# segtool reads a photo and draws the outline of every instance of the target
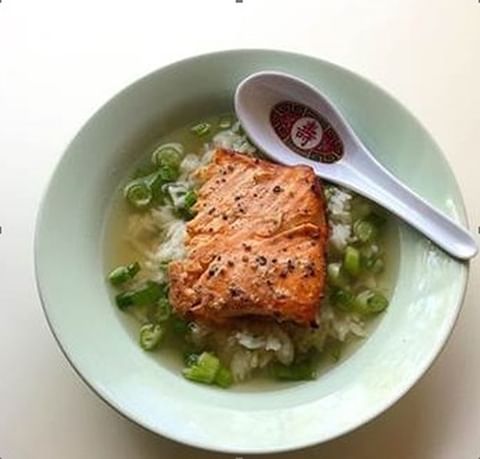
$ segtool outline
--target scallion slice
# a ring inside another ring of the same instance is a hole
[[[373,211],[373,207],[372,203],[359,196],[355,196],[352,201],[351,212],[353,222],[354,221],[367,218],[371,213]]]
[[[171,306],[167,298],[160,298],[157,303],[157,310],[155,314],[155,319],[159,322],[164,322],[170,318],[171,314]]]
[[[151,203],[153,195],[150,187],[145,180],[135,180],[126,185],[124,189],[124,195],[128,202],[132,205],[137,208],[145,208]]]
[[[217,385],[223,388],[227,388],[231,386],[233,383],[233,377],[231,371],[225,367],[221,366],[220,367],[215,377],[214,382]]]
[[[335,262],[333,263],[329,263],[327,267],[327,277],[330,285],[338,287],[346,287],[348,279],[346,277],[342,264],[343,263]]]
[[[354,297],[352,293],[348,290],[341,288],[337,288],[332,292],[331,299],[334,306],[343,311],[348,312],[352,310]]]
[[[139,337],[140,346],[145,350],[148,351],[154,350],[160,342],[164,334],[163,328],[158,324],[146,324],[141,327]]]
[[[373,272],[371,273],[377,274],[381,273],[384,269],[384,263],[382,259],[378,258],[373,262],[373,263],[370,270]]]
[[[359,220],[354,223],[353,228],[354,235],[363,243],[367,242],[375,238],[377,234],[377,230],[373,223],[367,220]]]
[[[208,123],[199,123],[191,128],[191,131],[198,136],[201,137],[209,133],[212,126]]]
[[[118,286],[123,284],[133,279],[140,270],[140,263],[136,262],[125,266],[120,266],[111,271],[108,277],[110,283],[114,286]]]
[[[197,201],[197,195],[195,191],[191,190],[187,192],[184,198],[184,207],[189,210],[190,210]]]
[[[197,195],[194,190],[189,190],[184,184],[180,183],[172,183],[165,187],[168,196],[178,216],[185,220],[189,220],[193,218],[194,214],[191,209],[197,200]]]
[[[190,367],[186,368],[182,371],[183,375],[188,379],[193,381],[207,384],[211,384],[214,382],[218,372],[220,368],[220,363],[219,359],[212,354],[207,352],[203,352],[198,358],[197,362]]]
[[[182,145],[178,143],[170,143],[159,146],[152,154],[152,163],[158,167],[167,167],[178,170],[184,155],[184,150]]]
[[[355,298],[355,309],[361,314],[365,315],[376,314],[382,311],[387,308],[389,303],[387,298],[381,294],[368,289],[366,289],[358,294]]]
[[[152,202],[158,204],[164,204],[164,199],[163,186],[168,182],[170,177],[167,177],[165,173],[157,170],[157,171],[145,178],[152,192]]]
[[[165,186],[164,189],[166,192],[167,196],[175,209],[184,208],[185,204],[185,196],[188,194],[189,190],[185,184],[181,183],[172,183]]]
[[[351,275],[355,277],[359,275],[360,271],[360,252],[355,248],[351,246],[347,246],[345,252],[344,257],[344,261],[343,265],[346,271]]]
[[[197,363],[199,356],[201,355],[195,352],[186,352],[183,357],[184,362],[187,367],[190,367]]]
[[[118,307],[123,310],[131,306],[151,305],[157,302],[165,293],[165,286],[149,280],[143,287],[136,290],[127,291],[121,293],[116,296],[116,302]]]
[[[174,333],[178,335],[183,335],[187,333],[189,329],[189,323],[186,321],[175,315],[172,315],[170,319],[169,323]]]
[[[231,127],[232,125],[232,120],[230,117],[226,116],[224,117],[222,117],[219,122],[219,128],[223,129],[227,129]]]
[[[163,180],[164,184],[166,182],[173,182],[178,179],[179,175],[179,169],[171,165],[163,165],[158,172],[159,177]]]
[[[389,303],[388,299],[383,295],[378,293],[376,293],[369,299],[368,304],[370,313],[378,313],[384,310],[388,307]]]

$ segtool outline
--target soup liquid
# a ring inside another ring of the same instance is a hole
[[[149,164],[152,151],[157,147],[165,143],[173,142],[182,143],[186,154],[191,153],[198,154],[217,132],[223,129],[218,128],[219,123],[227,117],[234,119],[233,114],[223,114],[207,118],[201,121],[209,123],[212,127],[212,131],[207,135],[201,137],[191,132],[192,125],[184,126],[161,138],[145,151],[126,173],[124,182],[120,184],[112,200],[105,228],[105,272],[106,276],[116,266],[129,264],[135,261],[142,263],[142,256],[126,241],[125,234],[128,223],[128,218],[134,210],[125,200],[123,196],[123,188],[133,176],[136,170]],[[383,273],[376,278],[380,290],[385,293],[388,298],[392,296],[399,265],[399,229],[395,218],[390,216],[378,244],[383,247],[384,255],[385,269]],[[181,349],[185,347],[183,341],[173,336],[167,336],[157,351],[148,354],[153,358],[157,359],[159,363],[178,375],[184,366]],[[255,374],[252,380],[233,385],[229,390],[246,391],[280,390],[303,382],[289,383],[280,383],[259,372]],[[368,337],[363,339],[355,339],[343,346],[340,361],[336,362],[327,358],[322,358],[318,368],[318,379],[329,369],[334,368],[356,351]],[[138,343],[138,336],[139,324],[133,316],[117,310],[119,319],[125,327],[131,339]],[[366,331],[369,336],[381,320],[382,314],[376,317],[366,321]],[[112,307],[116,308],[112,297]]]

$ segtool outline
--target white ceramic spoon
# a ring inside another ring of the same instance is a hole
[[[403,184],[378,162],[363,144],[337,109],[313,86],[295,77],[279,72],[258,72],[244,79],[237,88],[235,96],[235,110],[241,124],[252,141],[272,159],[282,164],[291,165],[306,164],[312,167],[318,176],[327,180],[347,187],[378,203],[410,224],[451,255],[460,259],[469,259],[477,253],[476,243],[467,230],[434,208]]]

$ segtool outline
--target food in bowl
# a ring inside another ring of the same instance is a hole
[[[346,117],[374,151],[378,160],[459,223],[467,224],[462,199],[453,175],[439,148],[419,122],[387,93],[356,74],[317,59],[281,52],[248,50],[222,52],[183,61],[161,69],[135,83],[108,102],[83,127],[69,145],[50,182],[38,216],[35,246],[36,277],[48,322],[63,352],[77,372],[103,400],[133,421],[155,433],[189,445],[235,455],[273,454],[323,443],[367,423],[398,401],[422,376],[442,349],[459,313],[467,281],[469,265],[448,257],[415,231],[391,218],[379,230],[384,270],[376,282],[391,302],[386,312],[363,320],[366,339],[347,338],[339,362],[334,363],[335,347],[325,342],[315,381],[282,383],[267,378],[272,368],[252,370],[244,381],[222,391],[215,386],[194,384],[182,377],[184,337],[173,333],[170,323],[155,352],[144,351],[137,343],[140,326],[134,314],[140,314],[142,306],[122,312],[111,301],[116,294],[132,289],[148,271],[141,247],[152,247],[149,232],[140,234],[138,252],[125,240],[134,234],[128,220],[151,220],[150,210],[138,210],[123,197],[123,189],[138,166],[148,167],[150,153],[161,144],[182,141],[184,158],[191,152],[200,152],[204,143],[213,143],[212,136],[197,137],[187,129],[175,130],[210,113],[226,113],[237,83],[260,68],[292,71],[322,89],[335,101],[340,101]],[[110,290],[104,280],[111,268],[137,261],[142,265],[132,284]],[[332,326],[348,322],[339,309],[328,302],[328,286],[321,321]],[[342,260],[341,255],[334,256],[329,242],[330,264]],[[66,275],[65,266],[75,266],[75,276]],[[220,120],[211,118],[211,135]],[[359,202],[351,197],[350,208]],[[326,313],[336,314],[333,322]],[[241,143],[231,149],[243,150]]]
[[[111,233],[113,242],[109,260],[109,281],[115,290],[115,302],[120,310],[135,317],[139,324],[139,344],[150,352],[173,346],[184,359],[183,375],[192,381],[226,387],[263,374],[285,382],[314,379],[323,360],[339,361],[345,345],[367,336],[369,322],[388,307],[390,287],[386,273],[392,269],[388,255],[390,242],[384,231],[391,223],[388,215],[372,203],[348,190],[320,181],[308,166],[283,166],[269,162],[250,142],[232,115],[228,113],[179,130],[150,151],[148,159],[126,184],[115,207]]]
[[[185,243],[187,254],[184,259],[172,261],[169,266],[170,300],[179,314],[198,322],[221,325],[233,319],[256,317],[284,322],[289,321],[306,326],[315,325],[318,304],[323,295],[326,269],[325,260],[327,229],[324,200],[320,184],[310,167],[286,167],[228,150],[216,149],[209,165],[199,172],[202,184],[197,193],[198,199],[194,207],[195,217],[188,223]]]

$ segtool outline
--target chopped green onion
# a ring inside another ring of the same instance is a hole
[[[354,235],[363,243],[367,242],[375,238],[377,234],[377,230],[373,223],[367,220],[359,220],[354,223],[353,228]]]
[[[194,190],[189,190],[184,184],[180,183],[172,183],[166,187],[167,195],[175,209],[177,215],[185,220],[189,220],[193,218],[194,214],[191,210],[191,208],[195,203],[197,199],[197,196]]]
[[[203,352],[198,358],[197,362],[191,366],[187,368],[183,369],[182,373],[186,378],[196,382],[199,382],[207,384],[212,384],[215,380],[217,374],[220,368],[220,363],[219,359],[212,354],[207,352]]]
[[[376,213],[371,213],[366,217],[358,220],[354,222],[353,229],[354,235],[363,243],[368,242],[374,239],[378,236],[379,230],[380,227],[386,223],[386,217],[380,213],[374,212]]]
[[[359,196],[353,197],[351,208],[351,213],[353,221],[364,219],[372,213],[373,207],[372,203]]]
[[[374,243],[363,244],[359,249],[362,257],[365,258],[369,258],[373,260],[374,260],[380,255],[381,251],[380,247],[377,243],[373,242]]]
[[[178,170],[180,166],[184,154],[184,150],[182,145],[177,143],[171,143],[162,145],[155,150],[152,154],[152,163],[158,167],[166,167]]]
[[[138,272],[139,272],[141,268],[139,263],[137,262],[135,262],[128,265],[127,264],[127,269],[131,277],[131,278],[135,277]]]
[[[175,315],[171,316],[169,323],[173,331],[173,332],[179,335],[183,335],[188,332],[189,328],[189,323],[186,321]]]
[[[371,290],[367,289],[358,294],[355,298],[355,309],[360,313],[366,315],[375,314],[380,312],[387,308],[389,303],[386,297],[379,293],[374,292]]]
[[[378,258],[373,262],[373,263],[370,269],[374,274],[378,274],[381,273],[384,269],[384,263],[382,259]]]
[[[191,128],[191,131],[195,134],[200,137],[205,135],[209,133],[211,128],[210,124],[206,123],[199,123]]]
[[[356,309],[360,312],[364,313],[367,311],[368,305],[368,300],[372,297],[374,293],[370,290],[368,289],[363,291],[356,295],[355,299],[355,303]]]
[[[169,182],[165,176],[165,174],[157,170],[155,173],[151,174],[147,177],[145,179],[150,187],[152,194],[152,201],[159,204],[164,204],[164,198],[163,187],[166,182]]]
[[[159,322],[163,322],[169,319],[169,318],[171,314],[171,306],[167,298],[161,298],[158,300],[157,307],[157,311],[155,315],[155,319]]]
[[[196,214],[188,209],[183,208],[177,210],[177,215],[184,220],[187,221],[191,220],[195,215]]]
[[[152,201],[159,204],[164,204],[166,195],[167,187],[178,178],[179,174],[178,169],[168,166],[162,166],[159,170],[145,178],[146,183],[147,183],[152,191],[153,198]]]
[[[118,286],[127,282],[134,278],[140,270],[140,264],[137,262],[124,266],[120,266],[111,271],[108,277],[110,283],[114,286]]]
[[[181,371],[185,378],[196,382],[208,384],[212,384],[215,378],[216,374],[216,368],[211,369],[202,367],[198,365],[194,365],[184,369]]]
[[[340,288],[336,288],[332,293],[331,298],[333,305],[339,309],[347,312],[352,310],[353,304],[353,299],[354,299],[353,295],[350,291]]]
[[[116,301],[117,305],[121,310],[125,310],[127,307],[134,306],[150,305],[156,303],[165,293],[165,286],[152,281],[148,281],[145,286],[139,289],[120,293],[116,297]]]
[[[345,252],[344,258],[344,262],[343,266],[348,273],[353,276],[357,276],[360,272],[360,252],[355,248],[347,245]]]
[[[165,182],[172,182],[176,180],[179,176],[179,169],[174,167],[170,165],[165,165],[161,167],[161,168],[158,172],[160,178]]]
[[[165,293],[165,286],[152,281],[148,281],[145,287],[134,292],[135,296],[135,304],[152,304],[159,300]]]
[[[376,260],[376,258],[374,256],[370,255],[364,255],[362,252],[361,257],[361,266],[364,271],[371,271],[372,268]]]
[[[126,199],[134,206],[138,208],[144,208],[153,203],[151,202],[163,203],[164,197],[163,189],[165,184],[177,180],[179,173],[178,168],[168,165],[164,165],[158,170],[144,177],[136,179],[125,186],[124,193]]]
[[[327,267],[327,275],[329,279],[330,280],[331,280],[333,284],[340,276],[341,272],[341,263],[329,263]]]
[[[279,363],[275,364],[272,368],[274,377],[279,380],[284,381],[293,381],[308,380],[312,380],[316,378],[316,371],[311,362],[306,361],[304,362],[294,363],[288,366]]]
[[[347,279],[345,275],[344,270],[341,263],[336,262],[334,263],[329,263],[327,267],[327,276],[328,280],[331,285],[339,287],[343,287],[347,285]]]
[[[197,201],[197,195],[195,191],[191,190],[189,191],[188,191],[184,198],[184,207],[187,209],[191,209],[193,206]]]
[[[184,363],[189,367],[194,366],[192,365],[197,364],[200,354],[199,354],[195,352],[186,352],[184,355]]]
[[[197,195],[194,190],[190,190],[184,197],[183,202],[183,207],[177,209],[180,216],[185,220],[191,220],[195,216],[195,212],[191,209],[195,204],[197,200]]]
[[[139,341],[142,348],[147,351],[153,350],[157,347],[161,340],[164,334],[164,330],[160,325],[156,324],[147,324],[142,326],[140,330]]]
[[[134,305],[133,296],[133,292],[124,292],[117,295],[116,294],[115,300],[117,305],[119,309],[124,310],[125,310],[129,307]]]
[[[135,207],[140,208],[145,208],[151,203],[153,195],[150,186],[142,180],[136,180],[126,185],[124,189],[124,195],[128,202]]]
[[[230,117],[226,116],[224,117],[222,117],[219,122],[219,127],[222,129],[226,129],[230,128],[232,124],[232,120]]]
[[[368,300],[369,312],[374,313],[378,313],[384,310],[388,307],[389,303],[388,299],[384,296],[382,294],[376,293]]]
[[[172,183],[164,187],[167,194],[167,196],[172,204],[176,209],[184,208],[185,202],[185,196],[188,194],[189,190],[184,184],[180,183]]]
[[[233,384],[233,377],[231,371],[225,367],[221,366],[220,367],[215,377],[214,383],[223,388],[227,388]]]

